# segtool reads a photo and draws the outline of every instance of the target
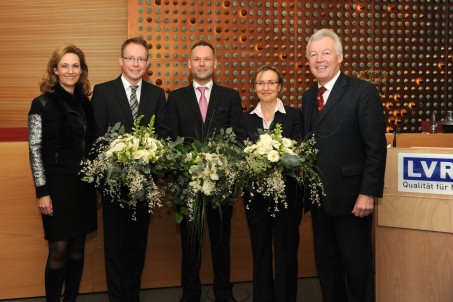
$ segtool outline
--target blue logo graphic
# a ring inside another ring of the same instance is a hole
[[[403,179],[406,180],[431,181],[442,182],[449,182],[453,183],[453,159],[449,158],[432,158],[410,157],[403,157],[403,168],[404,166]]]

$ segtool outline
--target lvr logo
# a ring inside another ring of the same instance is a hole
[[[404,174],[403,178],[406,180],[417,180],[434,181],[449,182],[453,182],[453,159],[443,158],[431,158],[409,157],[404,157],[403,160],[404,170]]]

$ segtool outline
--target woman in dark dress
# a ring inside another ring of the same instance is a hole
[[[73,45],[62,45],[54,51],[47,65],[46,72],[40,84],[40,90],[43,94],[33,100],[28,117],[30,162],[36,189],[37,204],[42,214],[45,238],[48,242],[49,251],[45,271],[45,279],[46,301],[59,301],[63,285],[65,283],[64,302],[76,301],[84,263],[84,249],[86,234],[97,230],[97,213],[96,194],[94,188],[89,184],[82,182],[79,173],[81,160],[83,160],[91,147],[94,121],[89,97],[91,88],[88,79],[88,69],[83,51]]]
[[[272,205],[274,201],[255,192],[251,194],[245,190],[244,195],[244,202],[246,206],[246,214],[251,237],[253,261],[253,302],[296,302],[297,296],[298,261],[297,257],[299,241],[299,227],[302,217],[302,190],[294,178],[287,177],[285,181],[285,191],[288,207],[280,209],[273,218],[268,210]],[[276,68],[266,65],[257,70],[253,83],[253,87],[258,98],[259,102],[255,108],[243,114],[242,119],[242,127],[250,140],[257,141],[257,129],[273,130],[277,123],[281,124],[283,137],[301,141],[303,136],[302,115],[300,110],[288,106],[284,106],[282,100],[278,96],[283,86],[283,78]],[[275,259],[273,262],[273,250]]]

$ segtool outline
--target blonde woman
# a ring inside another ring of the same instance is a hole
[[[275,217],[271,216],[268,209],[274,201],[255,192],[244,191],[244,201],[246,205],[246,214],[251,237],[253,260],[253,302],[271,302],[278,301],[295,302],[297,297],[297,277],[298,261],[297,256],[299,241],[299,227],[302,217],[302,190],[295,179],[287,177],[285,181],[285,190],[288,207],[275,213]],[[256,71],[252,84],[259,101],[255,108],[243,114],[242,119],[242,129],[250,140],[256,140],[257,129],[274,130],[277,123],[281,125],[283,136],[291,139],[298,140],[302,139],[303,124],[301,111],[295,108],[285,106],[279,96],[283,86],[283,78],[279,71],[272,66],[266,65]],[[275,275],[274,273],[273,262],[275,267]]]

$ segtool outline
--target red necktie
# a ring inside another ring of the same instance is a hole
[[[200,91],[201,95],[199,102],[199,106],[203,121],[204,122],[205,122],[207,110],[208,104],[207,105],[207,100],[205,94],[205,90],[208,88],[206,87],[201,86],[197,88]]]
[[[323,94],[327,89],[325,87],[321,86],[318,90],[316,97],[317,103],[318,116],[321,113],[324,108],[324,103]]]

